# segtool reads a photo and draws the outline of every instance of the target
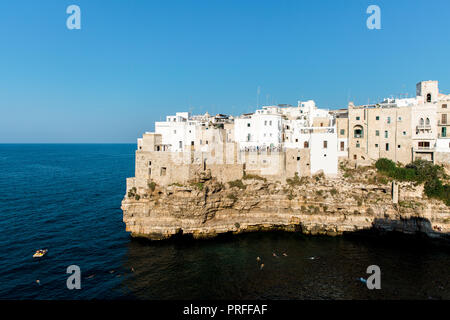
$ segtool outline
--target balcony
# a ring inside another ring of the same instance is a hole
[[[417,125],[416,128],[416,130],[431,130],[431,125]]]

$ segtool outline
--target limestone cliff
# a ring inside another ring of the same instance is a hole
[[[383,179],[370,169],[361,169],[365,172],[355,170],[346,172],[336,179],[326,179],[322,176],[289,179],[285,182],[267,181],[261,177],[251,176],[226,184],[219,183],[208,175],[203,175],[188,185],[172,185],[163,187],[152,184],[145,190],[130,189],[122,202],[123,216],[127,231],[134,237],[144,237],[155,240],[165,239],[177,234],[189,234],[196,238],[206,238],[229,232],[236,233],[261,230],[277,230],[296,231],[308,234],[321,234],[334,235],[363,230],[399,231],[405,233],[425,233],[428,237],[450,239],[450,209],[440,201],[424,198],[422,188],[406,182],[399,185],[399,203],[393,203],[390,182]]]

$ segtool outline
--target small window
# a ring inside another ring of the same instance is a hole
[[[341,129],[340,132],[341,135],[345,135],[345,129]]]
[[[297,161],[300,161],[300,157],[297,157]]]
[[[385,138],[388,138],[388,131],[385,131]]]
[[[355,155],[353,156],[354,160],[357,160],[357,155]]]
[[[295,142],[298,142],[298,139],[295,139]]]
[[[402,133],[404,137],[406,135],[406,131],[404,131]]]
[[[447,104],[443,104],[442,107],[443,108],[447,108]]]
[[[247,123],[247,127],[250,127],[250,123]]]
[[[387,117],[387,123],[390,124],[391,122],[391,118],[389,117]]]
[[[272,126],[272,121],[269,121],[269,125]]]
[[[176,134],[176,130],[174,130],[174,134]]]
[[[398,117],[398,121],[402,121],[402,117]]]
[[[150,162],[149,160],[148,165],[151,166],[151,161]]]
[[[375,134],[376,132],[376,136],[379,136],[379,130],[376,130]]]
[[[267,126],[267,121],[268,120],[264,121],[264,125]]]
[[[375,148],[378,148],[379,145],[377,144],[375,144]]]
[[[378,116],[376,116],[376,120],[379,120],[381,118]]]
[[[401,145],[398,145],[398,149],[402,148],[401,147]]]
[[[205,143],[206,143],[207,146],[208,144],[208,140],[207,139]]]
[[[340,144],[340,151],[344,151],[345,146],[345,142],[343,141],[341,141]]]
[[[194,141],[191,141],[191,146],[194,146]]]
[[[323,148],[325,148],[326,150],[327,146],[327,141],[323,141]]]
[[[309,148],[309,144],[306,140],[304,143],[304,148]]]
[[[386,146],[386,151],[389,151],[389,143],[386,143],[385,148]]]
[[[356,144],[356,148],[360,148],[360,143],[358,141]]]
[[[166,169],[167,171],[166,167],[161,167],[161,171],[160,174],[161,176],[165,176],[166,174]]]
[[[182,149],[182,141],[179,141],[179,148]]]
[[[356,120],[360,120],[360,117],[358,116],[357,115]]]

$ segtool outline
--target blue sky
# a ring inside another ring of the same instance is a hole
[[[261,86],[259,103],[295,103],[300,99],[314,99],[319,107],[332,108],[345,107],[350,99],[359,105],[387,96],[405,93],[415,95],[415,84],[421,80],[439,80],[441,92],[450,93],[450,0],[421,1],[403,0],[267,1],[239,0],[152,1],[142,0],[58,0],[36,1],[6,0],[0,3],[0,143],[31,142],[133,142],[145,131],[153,130],[155,121],[177,111],[190,110],[194,113],[242,113],[256,109],[257,87]],[[81,30],[67,30],[66,25],[66,9],[71,3],[81,7]],[[381,30],[368,30],[366,9],[371,3],[381,7]]]

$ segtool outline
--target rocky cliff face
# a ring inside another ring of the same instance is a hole
[[[422,233],[434,238],[450,239],[450,209],[440,201],[427,199],[422,196],[422,186],[415,186],[409,183],[399,184],[399,202],[395,205],[392,200],[391,187],[389,181],[378,181],[375,173],[367,169],[365,172],[347,173],[337,179],[332,180],[321,177],[288,179],[286,183],[266,181],[259,177],[247,177],[226,185],[218,183],[208,175],[204,175],[189,185],[173,185],[166,187],[150,185],[148,189],[139,192],[130,190],[122,202],[123,216],[127,231],[134,237],[143,237],[155,240],[166,239],[178,234],[189,234],[196,238],[208,238],[227,232],[237,233],[261,230],[275,230],[296,231],[312,235],[316,234],[339,235],[344,233],[364,230],[397,231],[405,233]]]

